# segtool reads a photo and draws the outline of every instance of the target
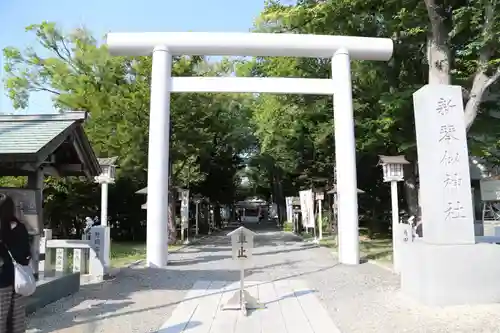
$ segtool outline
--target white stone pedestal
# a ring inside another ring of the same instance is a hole
[[[401,253],[405,259],[402,263],[401,270],[401,289],[403,293],[426,305],[437,306],[497,303],[500,299],[500,245],[483,243],[466,245],[462,244],[452,245],[438,245],[425,243],[419,239],[411,243],[402,244]]]

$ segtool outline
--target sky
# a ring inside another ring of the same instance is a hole
[[[0,49],[10,45],[21,49],[30,46],[36,46],[36,41],[33,35],[25,32],[26,26],[44,21],[53,21],[65,29],[69,29],[84,26],[88,29],[97,37],[102,37],[108,32],[186,31],[233,32],[245,32],[252,28],[253,22],[264,6],[264,0],[142,0],[138,1],[124,0],[90,0],[80,1],[58,0],[0,0],[0,21],[2,25],[0,32]],[[14,111],[2,85],[0,95],[0,113],[7,113],[13,112],[34,114],[54,112],[49,95],[43,94],[31,95],[29,109],[22,111]],[[0,74],[3,80],[3,63]]]

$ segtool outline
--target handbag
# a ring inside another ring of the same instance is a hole
[[[25,266],[20,264],[15,260],[10,251],[8,251],[13,263],[14,267],[14,292],[22,296],[31,296],[35,292],[36,288],[36,282],[33,269],[29,265]]]

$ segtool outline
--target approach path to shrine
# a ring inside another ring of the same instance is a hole
[[[237,312],[219,311],[218,303],[224,302],[226,291],[237,286],[239,271],[231,256],[230,240],[223,234],[211,236],[194,245],[185,248],[169,255],[170,264],[167,269],[151,269],[140,265],[122,270],[115,279],[99,284],[83,285],[78,293],[48,306],[30,317],[28,333],[107,333],[152,332],[169,333],[276,332],[384,333],[395,332],[500,332],[498,317],[500,305],[454,307],[445,309],[422,308],[399,293],[399,277],[388,270],[369,263],[356,266],[339,265],[329,249],[317,247],[310,243],[303,242],[292,234],[274,230],[270,227],[257,230],[252,268],[247,271],[246,278],[250,285],[249,291],[266,304],[266,309],[253,311],[248,317],[242,317]],[[225,329],[232,326],[233,331]]]

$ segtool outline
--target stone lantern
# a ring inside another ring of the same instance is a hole
[[[409,164],[403,155],[395,156],[389,156],[379,155],[380,160],[378,164],[382,166],[384,182],[396,182],[404,180],[404,165]]]
[[[99,176],[95,177],[95,181],[101,185],[101,226],[107,226],[108,222],[107,212],[108,196],[108,184],[113,184],[115,181],[116,167],[116,163],[117,157],[111,157],[109,158],[99,158],[98,160],[101,167],[101,173]]]
[[[100,221],[101,225],[92,227],[90,231],[90,238],[93,245],[99,244],[99,249],[96,251],[103,262],[104,266],[104,273],[107,274],[110,268],[110,246],[111,241],[110,234],[110,228],[108,225],[108,185],[114,183],[115,179],[116,163],[117,157],[110,157],[108,158],[100,158],[98,159],[101,169],[101,174],[95,178],[95,181],[101,185],[101,214]]]
[[[382,166],[384,182],[391,182],[391,195],[392,217],[392,230],[393,252],[393,265],[394,271],[399,272],[400,268],[398,249],[399,238],[398,240],[399,220],[398,193],[397,182],[404,180],[404,165],[410,164],[403,155],[395,156],[389,156],[379,155],[380,160],[378,164]]]

